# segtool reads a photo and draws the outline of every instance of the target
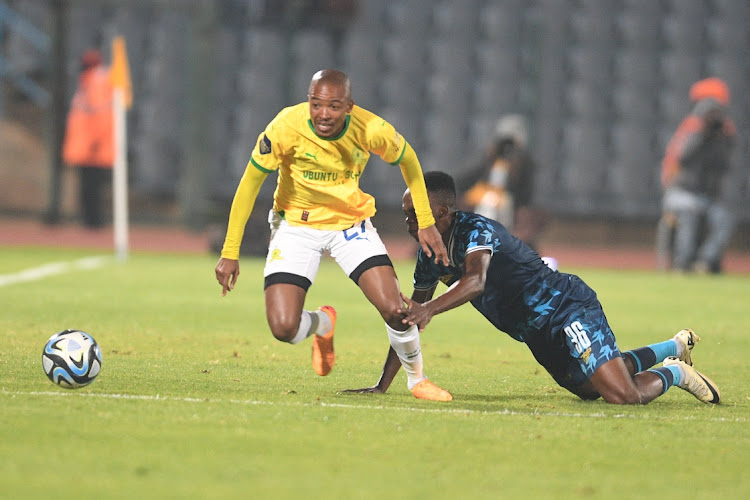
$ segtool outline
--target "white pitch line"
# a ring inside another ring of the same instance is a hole
[[[49,263],[36,267],[23,270],[15,273],[0,275],[0,287],[28,282],[37,281],[50,276],[58,275],[76,271],[89,270],[95,269],[101,267],[108,261],[113,258],[109,256],[92,256],[66,262],[57,262]]]
[[[696,421],[696,417],[685,417],[677,418],[638,414],[620,414],[608,415],[600,412],[592,413],[544,412],[537,411],[521,412],[508,409],[487,411],[462,408],[426,408],[396,407],[319,402],[315,403],[293,402],[286,403],[256,400],[239,400],[231,399],[225,401],[218,399],[174,397],[155,395],[137,395],[75,392],[35,391],[26,392],[18,391],[9,391],[3,388],[0,394],[11,396],[87,397],[106,399],[140,400],[153,401],[170,401],[190,403],[221,403],[226,402],[232,404],[295,407],[315,407],[372,410],[383,410],[441,414],[535,416],[606,419],[607,418],[619,419],[623,418],[648,420],[687,421]],[[713,422],[747,422],[748,418],[740,417],[729,418],[721,417],[713,417],[706,420]]]

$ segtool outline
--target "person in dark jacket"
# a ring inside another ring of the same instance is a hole
[[[510,114],[502,117],[498,120],[494,136],[487,149],[486,155],[475,164],[467,167],[456,179],[456,186],[459,193],[461,207],[500,222],[516,236],[534,249],[538,248],[538,238],[545,224],[546,214],[533,205],[534,187],[534,176],[536,164],[528,148],[528,133],[526,120],[522,115]]]
[[[721,262],[731,239],[735,223],[735,213],[732,193],[737,185],[732,164],[732,153],[735,142],[736,128],[727,111],[730,100],[729,89],[723,81],[717,78],[709,78],[697,82],[691,87],[690,98],[693,105],[691,112],[683,120],[668,144],[662,164],[661,181],[664,189],[663,212],[657,231],[658,266],[665,269],[670,267],[679,272],[694,270],[718,273],[721,269]],[[699,236],[704,225],[705,238],[701,241]]]

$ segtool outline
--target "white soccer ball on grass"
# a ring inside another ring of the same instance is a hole
[[[100,372],[102,361],[100,347],[91,335],[82,331],[69,329],[57,333],[48,340],[44,347],[42,355],[42,363],[45,374],[54,383],[64,388],[73,389],[85,386],[93,382]]]

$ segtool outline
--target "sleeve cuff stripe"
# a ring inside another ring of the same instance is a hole
[[[407,147],[409,147],[408,143],[405,140],[404,142],[404,146],[402,150],[401,154],[398,159],[394,162],[390,163],[390,164],[395,166],[399,164],[400,164],[401,161],[406,151]]]
[[[253,166],[262,172],[269,174],[273,172],[273,170],[270,170],[265,168],[260,165],[251,157],[250,161]]]

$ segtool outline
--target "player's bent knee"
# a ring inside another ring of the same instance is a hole
[[[399,330],[403,330],[404,326],[401,322],[405,314],[398,312],[398,307],[390,307],[380,311],[381,316],[388,325],[392,328]]]
[[[269,320],[269,326],[274,337],[278,340],[284,342],[291,342],[295,337],[299,328],[299,319],[297,318],[293,320],[290,318],[277,318],[273,320]]]
[[[641,404],[641,399],[640,394],[636,391],[621,391],[609,391],[606,393],[601,395],[606,402],[611,404],[626,405],[630,405]]]

